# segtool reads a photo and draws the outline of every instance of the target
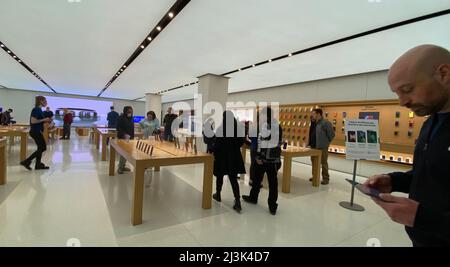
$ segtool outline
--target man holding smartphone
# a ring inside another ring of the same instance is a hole
[[[388,81],[392,91],[398,95],[401,105],[410,109],[420,116],[431,116],[423,125],[415,147],[413,169],[405,173],[397,172],[370,177],[363,185],[381,191],[379,198],[371,197],[377,204],[384,209],[392,220],[404,225],[409,236],[414,246],[450,246],[450,87],[450,52],[444,48],[432,45],[421,45],[410,50],[400,57],[390,68],[388,76]],[[398,197],[389,194],[394,191],[408,193],[410,198]]]

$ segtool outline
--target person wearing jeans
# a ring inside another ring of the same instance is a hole
[[[35,101],[35,107],[32,111],[30,117],[30,135],[35,142],[37,146],[37,150],[31,155],[26,159],[19,163],[28,170],[32,170],[30,166],[33,160],[36,159],[35,166],[35,170],[48,169],[50,168],[44,165],[41,161],[42,155],[45,150],[46,152],[46,143],[43,134],[44,128],[43,124],[46,122],[50,122],[53,121],[49,118],[44,118],[42,110],[42,106],[43,107],[47,106],[47,102],[45,96],[36,96]]]
[[[117,126],[117,138],[120,139],[129,140],[134,138],[134,129],[133,112],[133,108],[130,106],[125,106],[123,110],[123,113],[119,116]],[[120,156],[118,168],[118,173],[121,174],[126,171],[131,171],[130,169],[126,167],[126,160],[124,157]]]

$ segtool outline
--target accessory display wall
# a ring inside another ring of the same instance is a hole
[[[385,101],[367,101],[331,103],[302,104],[280,105],[280,122],[283,129],[283,139],[292,145],[301,146],[308,143],[311,111],[315,108],[321,108],[323,111],[323,117],[332,123],[336,135],[329,149],[330,152],[341,154],[345,154],[345,141],[344,124],[346,119],[359,119],[361,114],[364,117],[379,117],[379,123],[381,150],[380,160],[405,164],[412,164],[414,147],[423,123],[428,118],[415,116],[409,109],[400,106],[396,100],[387,100]]]

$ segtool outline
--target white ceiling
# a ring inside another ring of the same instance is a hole
[[[129,99],[141,97],[148,93],[168,89],[189,82],[195,81],[197,76],[207,73],[219,74],[295,51],[393,23],[450,8],[450,0],[384,0],[380,3],[373,3],[366,0],[320,0],[310,1],[288,0],[193,0],[185,8],[156,39],[112,85],[102,96]],[[10,47],[58,92],[88,95],[97,95],[107,82],[175,1],[165,0],[84,0],[80,3],[69,3],[65,0],[0,0],[0,39]],[[234,92],[384,69],[388,68],[393,59],[408,48],[421,43],[435,43],[450,48],[448,29],[450,22],[448,16],[442,17],[379,33],[278,61],[231,75],[229,92]],[[8,87],[40,90],[44,87],[5,53],[0,51],[0,84]],[[169,93],[162,98],[167,102],[175,98],[189,98],[196,90],[196,85]]]
[[[139,44],[173,4],[174,0],[83,0],[79,3],[70,3],[66,0],[0,0],[0,39],[49,84],[58,92],[87,95],[97,95],[113,75],[129,57]],[[25,89],[41,89],[33,84],[2,73],[0,77],[0,84],[9,87]],[[16,63],[12,58],[8,61],[0,61],[0,69],[7,68]]]

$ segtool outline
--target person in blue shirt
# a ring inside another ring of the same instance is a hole
[[[53,121],[49,118],[44,118],[42,108],[47,106],[47,99],[43,96],[36,96],[35,101],[35,107],[32,109],[30,117],[30,131],[29,133],[35,142],[37,146],[37,150],[26,159],[19,163],[28,170],[32,170],[30,166],[33,160],[36,159],[35,166],[35,170],[48,169],[50,168],[41,162],[42,155],[45,150],[46,152],[46,143],[43,135],[44,127],[43,123]]]
[[[111,111],[107,114],[108,128],[115,128],[117,127],[118,117],[119,119],[119,114],[115,111],[114,110],[114,106],[111,106],[110,109]]]

